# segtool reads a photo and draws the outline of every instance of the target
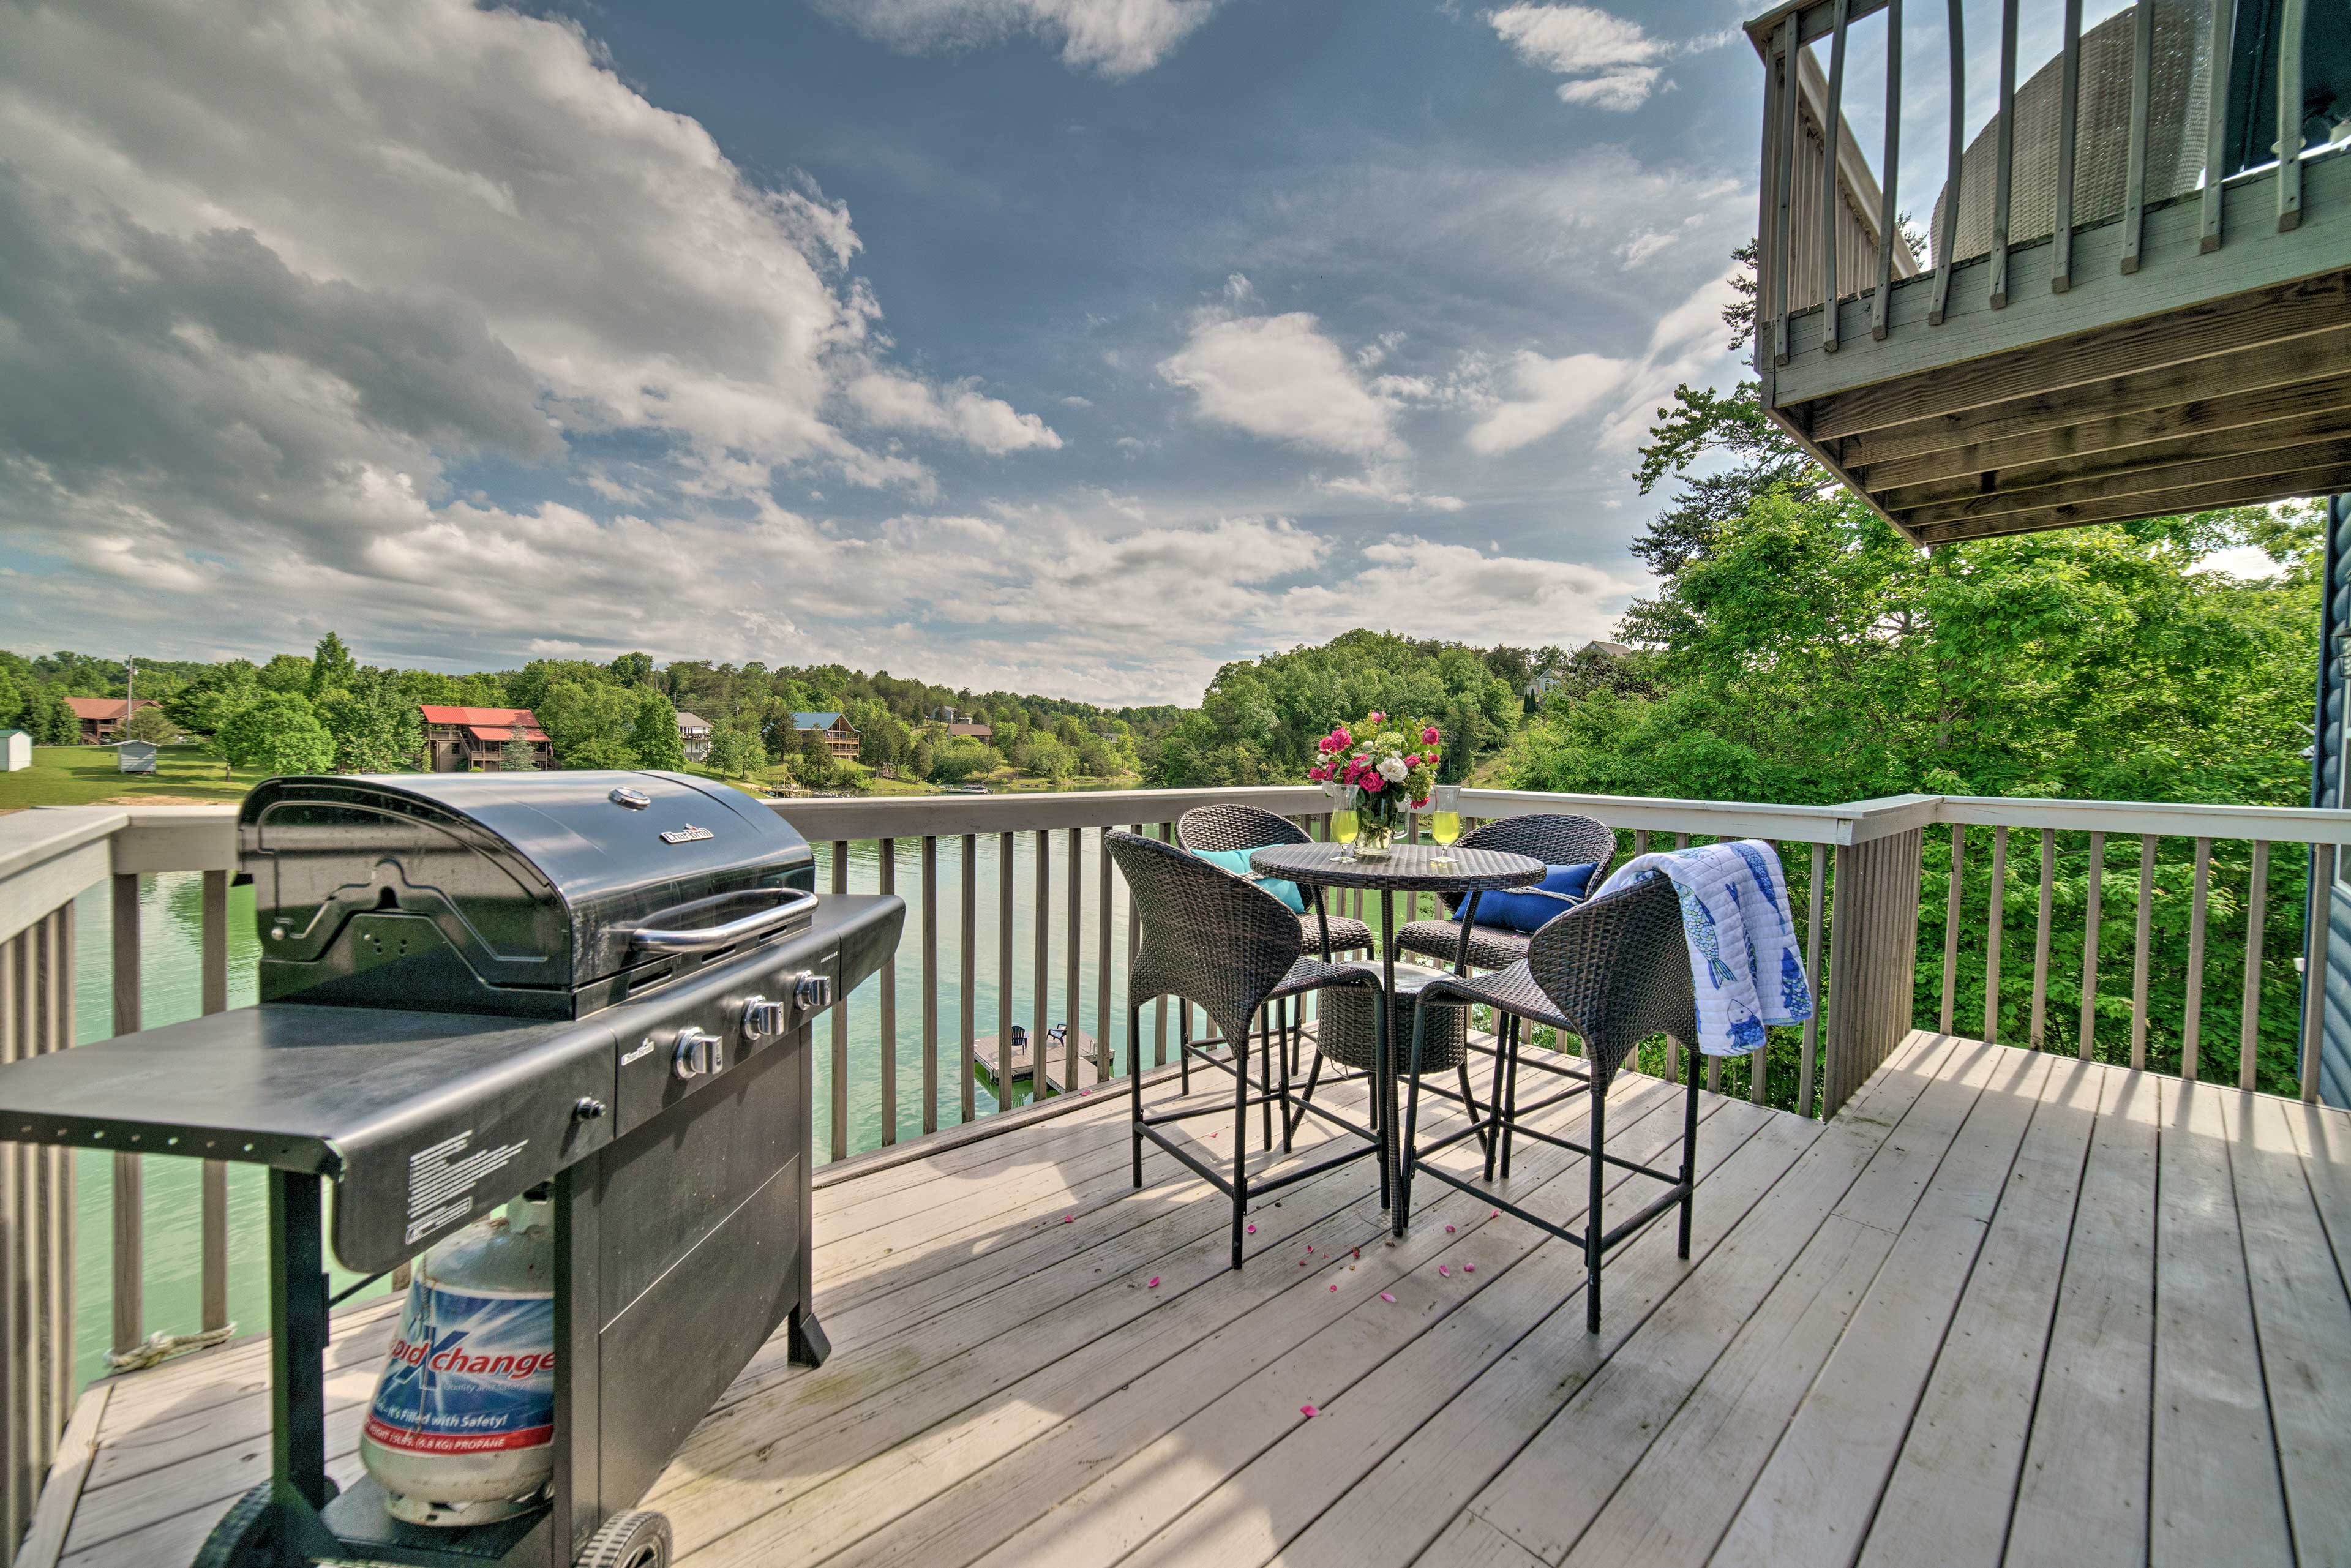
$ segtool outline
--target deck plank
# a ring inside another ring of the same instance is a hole
[[[1599,1526],[1637,1504],[1644,1526],[1726,1564],[1850,1563],[1859,1549],[2030,1120],[2050,1059],[1996,1047],[1976,1051],[1928,1093],[1946,1091],[1954,1113],[1937,1118],[1929,1095],[1887,1138],[1886,1152],[1904,1179],[1856,1186],[1831,1218],[1889,1238],[1872,1279],[1861,1275],[1877,1244],[1824,1228],[1815,1291],[1786,1293],[1807,1305],[1778,1322],[1762,1319],[1761,1340],[1782,1344],[1776,1356],[1760,1345],[1720,1373],[1752,1379],[1715,1392],[1704,1379],[1661,1443],[1637,1465],[1578,1551],[1599,1562],[1614,1534]],[[1928,1172],[1914,1200],[1904,1202],[1913,1172]],[[1741,1473],[1755,1477],[1740,1496]]]
[[[1100,1338],[872,1466],[775,1510],[709,1553],[711,1563],[764,1562],[785,1542],[845,1545],[1010,1456],[1003,1485],[964,1486],[929,1519],[956,1514],[953,1525],[935,1530],[919,1521],[861,1544],[852,1560],[880,1561],[925,1542],[913,1554],[929,1562],[969,1560],[1078,1487],[1123,1443],[1147,1443],[1213,1395],[1273,1363],[1281,1351],[1450,1241],[1473,1236],[1479,1223],[1467,1198],[1444,1214],[1460,1228],[1453,1238],[1436,1228],[1388,1249],[1383,1213],[1359,1175],[1347,1188],[1352,1201],[1311,1228],[1277,1237],[1271,1206],[1259,1207],[1256,1258],[1275,1267],[1230,1271],[1223,1267],[1221,1237],[1209,1239],[1210,1276],[1198,1283],[1169,1268],[1139,1322],[1150,1330]],[[1568,1155],[1550,1151],[1528,1166],[1531,1182],[1565,1166]],[[1655,1084],[1641,1091],[1651,1121],[1665,1122],[1667,1092]],[[1304,1313],[1294,1324],[1266,1326],[1271,1302]],[[990,1513],[985,1520],[961,1512],[976,1500]],[[1074,1446],[1084,1457],[1058,1462],[1057,1451]],[[1058,1429],[1081,1416],[1087,1424],[1065,1433]],[[1331,1265],[1315,1268],[1306,1248]],[[1299,1199],[1284,1194],[1285,1215]]]
[[[2075,1060],[2055,1060],[2043,1082],[2041,1099],[1987,1239],[1881,1503],[1861,1560],[1865,1568],[1946,1568],[1999,1563],[2004,1542],[2103,1079],[2101,1070]]]
[[[1508,1518],[1514,1484],[1544,1474],[1574,1474],[1579,1493],[1606,1487],[1636,1458],[1610,1436],[1586,1444],[1583,1417],[1553,1420],[1565,1406],[1602,1412],[1614,1431],[1655,1431],[1712,1356],[1701,1349],[1691,1365],[1693,1322],[1718,1322],[1722,1342],[1876,1155],[1888,1127],[1901,1119],[1932,1079],[1931,1066],[1951,1047],[1947,1040],[1917,1041],[1871,1081],[1851,1104],[1853,1114],[1814,1133],[1789,1171],[1689,1274],[1704,1290],[1677,1289],[1655,1317],[1638,1318],[1652,1288],[1630,1270],[1621,1278],[1612,1270],[1602,1344],[1587,1336],[1579,1312],[1555,1313],[1364,1477],[1280,1554],[1283,1563],[1327,1568],[1409,1562],[1440,1528],[1525,1452],[1526,1463],[1486,1499]],[[1603,1364],[1601,1352],[1635,1324],[1640,1333]],[[1700,1221],[1715,1215],[1713,1197],[1700,1190]],[[1667,1342],[1653,1348],[1646,1341],[1654,1331]],[[1545,1536],[1538,1544],[1558,1550],[1557,1537]],[[1590,1393],[1605,1380],[1613,1393]]]
[[[2265,1095],[2235,1101],[2228,1123],[2261,1354],[2277,1436],[2276,1460],[2283,1473],[2295,1549],[2303,1564],[2351,1562],[2351,1497],[2346,1497],[2345,1477],[2351,1472],[2351,1423],[2346,1423],[2345,1368],[2351,1367],[2351,1304],[2325,1239],[2292,1134],[2289,1103]]]
[[[1693,1260],[1682,1264],[1662,1220],[1611,1258],[1604,1333],[1583,1333],[1581,1257],[1462,1193],[1431,1190],[1408,1239],[1390,1248],[1366,1164],[1328,1173],[1256,1207],[1249,1267],[1228,1270],[1223,1200],[1154,1148],[1144,1193],[1129,1189],[1120,1096],[834,1181],[817,1193],[818,1306],[840,1349],[822,1370],[789,1367],[779,1340],[761,1350],[652,1493],[696,1565],[1187,1563],[1323,1568],[1699,1562],[1906,1564],[2135,1560],[2351,1562],[2351,1433],[2335,1413],[2351,1404],[2351,1117],[2269,1097],[1916,1031],[1826,1126],[1707,1094]],[[256,1338],[105,1384],[80,1484],[43,1502],[68,1568],[128,1568],[189,1561],[224,1508],[267,1468],[266,1343]],[[339,1314],[329,1354],[331,1474],[356,1478],[355,1432],[397,1305],[386,1299]],[[1677,1091],[1635,1078],[1611,1109],[1626,1153],[1675,1143]],[[1511,1185],[1580,1202],[1578,1157],[1535,1145]],[[1582,1102],[1543,1113],[1570,1129]],[[1331,1091],[1360,1110],[1360,1083]]]
[[[2150,1466],[2149,1560],[2155,1563],[2292,1564],[2294,1561],[2279,1473],[2273,1467],[2213,1465],[2214,1451],[2255,1454],[2274,1448],[2221,1108],[2231,1091],[2167,1080],[2161,1092],[2153,1418]]]
[[[2147,1542],[2147,1442],[2151,1417],[2158,1081],[2151,1074],[2100,1066],[2101,1098],[2010,1531],[2007,1562],[2020,1564],[2082,1565],[2144,1561]]]

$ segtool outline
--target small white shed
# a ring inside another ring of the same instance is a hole
[[[119,743],[117,747],[119,772],[152,774],[156,769],[157,747],[154,743],[141,740],[131,740]]]
[[[32,736],[22,728],[9,728],[0,731],[0,770],[16,771],[29,768],[32,760]]]

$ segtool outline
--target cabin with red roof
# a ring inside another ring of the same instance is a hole
[[[518,736],[532,747],[532,768],[544,769],[553,767],[551,743],[528,708],[485,707],[420,704],[430,768],[434,771],[502,770],[507,746]]]
[[[68,696],[63,699],[74,714],[78,721],[79,743],[89,745],[108,744],[118,738],[131,714],[140,709],[158,706],[155,699]]]

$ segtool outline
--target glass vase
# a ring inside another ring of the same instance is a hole
[[[1384,821],[1374,821],[1367,814],[1361,821],[1354,847],[1355,857],[1362,860],[1384,860],[1389,856],[1394,830],[1393,823]]]

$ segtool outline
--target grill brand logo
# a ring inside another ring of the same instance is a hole
[[[658,835],[666,843],[674,845],[713,840],[716,835],[711,830],[691,824],[687,824],[680,829],[663,831]]]
[[[551,1296],[486,1296],[440,1288],[420,1278],[412,1288],[383,1375],[379,1383],[364,1429],[381,1447],[419,1454],[467,1454],[526,1448],[548,1444],[553,1437],[553,1303]]]

